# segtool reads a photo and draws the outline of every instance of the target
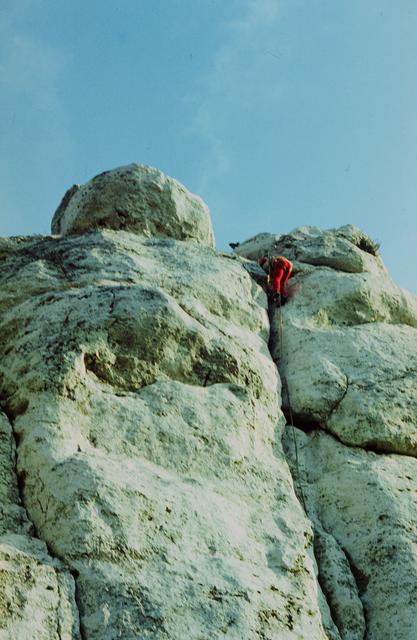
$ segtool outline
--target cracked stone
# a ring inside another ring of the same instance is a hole
[[[340,627],[342,638],[355,639],[365,637],[369,640],[394,637],[409,640],[415,638],[415,622],[417,615],[417,530],[415,478],[417,474],[417,459],[402,455],[385,455],[346,446],[321,430],[306,434],[297,429],[298,459],[301,470],[301,483],[310,518],[318,521],[327,534],[324,538],[319,528],[317,558],[325,592],[330,594],[331,608]],[[295,452],[292,438],[287,434],[286,445],[291,461],[295,465]],[[358,604],[358,595],[362,603],[364,619]],[[366,624],[366,636],[363,635],[363,619]],[[351,569],[343,561],[342,551]],[[326,549],[323,543],[329,544],[334,548]],[[352,577],[357,585],[354,589]]]
[[[51,556],[44,542],[36,537],[35,528],[28,518],[19,490],[16,469],[15,448],[12,427],[6,416],[0,413],[0,506],[1,511],[0,530],[0,636],[2,640],[14,640],[18,638],[35,638],[41,640],[79,640],[79,618],[74,596],[74,581],[69,571],[59,560]]]
[[[0,493],[4,526],[0,543],[5,638],[111,640],[116,637],[173,640],[229,639],[302,640],[414,639],[417,599],[415,464],[416,442],[416,299],[391,283],[373,242],[352,226],[324,232],[304,227],[284,236],[261,235],[238,248],[243,257],[220,255],[213,250],[211,228],[183,202],[162,210],[165,189],[154,185],[159,197],[127,208],[122,197],[136,198],[136,168],[123,168],[68,194],[55,218],[54,228],[62,237],[0,239],[0,389],[5,437],[0,438]],[[289,284],[289,300],[282,310],[270,311],[272,325],[270,334],[262,274],[252,260],[269,250],[285,253],[294,261],[295,276]],[[284,410],[306,430],[287,431],[281,409],[281,383],[268,349],[268,340],[283,380]],[[282,433],[304,511],[298,501],[281,442]],[[38,618],[28,634],[28,622],[36,606]]]
[[[127,231],[105,230],[86,234],[19,242],[12,253],[4,249],[0,282],[2,308],[0,320],[0,378],[2,401],[13,420],[18,443],[17,460],[25,506],[40,538],[46,542],[51,553],[62,560],[74,575],[84,640],[109,640],[118,636],[169,639],[232,638],[327,638],[323,618],[328,612],[316,579],[311,528],[297,501],[281,445],[275,436],[283,427],[279,379],[267,345],[269,330],[265,295],[249,276],[241,259],[232,260],[194,242],[147,238]]]

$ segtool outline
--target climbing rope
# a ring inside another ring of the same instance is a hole
[[[293,438],[297,474],[297,478],[299,481],[299,491],[302,504],[306,514],[308,514],[302,486],[299,461],[297,440],[296,436],[296,432],[291,405],[289,390],[285,374],[281,373],[282,386],[283,386],[286,396],[291,427]],[[279,323],[279,360],[282,366],[283,358],[283,324],[282,313],[281,294],[278,293]]]
[[[283,372],[281,376],[282,385],[286,395],[289,415],[293,438],[295,457],[295,461],[297,473],[297,478],[299,481],[299,492],[302,505],[307,516],[308,513],[301,481],[300,467],[296,434],[290,398],[289,390],[286,378]],[[279,323],[279,361],[283,363],[283,327],[282,310],[281,293],[278,293]],[[268,265],[268,274],[267,287],[270,286],[270,268],[272,256],[270,248],[267,253]],[[272,313],[270,319],[270,323],[272,326]],[[272,303],[272,308],[274,309],[274,300]]]

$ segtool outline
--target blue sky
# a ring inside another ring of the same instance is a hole
[[[2,0],[0,7],[0,235],[49,233],[50,219],[65,190],[74,183],[82,183],[103,170],[132,162],[150,164],[177,178],[206,201],[211,210],[219,249],[227,249],[229,241],[243,240],[263,230],[282,234],[301,224],[329,228],[352,222],[381,242],[382,256],[396,282],[417,294],[417,2],[413,0],[127,0],[107,2],[92,0]]]

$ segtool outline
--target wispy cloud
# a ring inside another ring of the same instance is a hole
[[[48,196],[52,191],[58,175],[67,164],[71,149],[71,140],[68,130],[65,113],[59,97],[59,83],[66,61],[62,52],[37,39],[21,25],[32,10],[33,3],[24,2],[0,12],[0,92],[2,98],[0,109],[0,134],[3,152],[0,157],[0,170],[2,177],[0,192],[0,235],[46,230],[51,212],[43,210]]]
[[[266,105],[269,112],[279,98],[281,89],[279,83],[271,81],[271,70],[275,73],[279,67],[280,60],[285,54],[283,43],[278,41],[277,33],[280,17],[280,0],[249,0],[235,4],[235,15],[223,28],[223,38],[221,46],[214,52],[210,63],[200,79],[199,84],[189,101],[193,114],[191,121],[192,133],[205,139],[207,154],[202,166],[200,188],[204,191],[210,181],[227,174],[233,163],[234,149],[237,145],[232,140],[239,138],[239,145],[241,149],[244,133],[256,125],[256,120],[262,118]]]

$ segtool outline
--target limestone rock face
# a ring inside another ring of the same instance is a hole
[[[417,505],[415,497],[417,440],[417,299],[392,283],[375,249],[375,245],[353,226],[324,232],[308,228],[297,229],[286,236],[261,235],[240,245],[239,253],[254,259],[269,252],[289,256],[294,262],[295,275],[288,284],[289,301],[281,308],[271,308],[272,328],[271,347],[283,381],[284,409],[293,416],[295,428],[284,431],[284,439],[299,493],[315,532],[315,553],[319,568],[319,579],[341,638],[377,640],[394,637],[409,640],[415,639],[417,612]]]
[[[214,237],[208,208],[200,198],[190,193],[183,185],[156,169],[144,165],[130,164],[98,175],[83,186],[75,185],[66,192],[52,220],[52,234],[77,234],[101,228],[123,230],[155,237],[169,237],[182,240],[191,240],[214,247]]]
[[[389,277],[379,256],[371,254],[372,242],[352,226],[324,232],[302,228],[282,237],[273,236],[275,244],[271,245],[271,238],[265,234],[243,244],[238,248],[243,255],[246,246],[250,247],[249,256],[269,252],[283,254],[294,260],[295,277],[289,280],[290,302],[275,316],[273,352],[288,385],[292,409],[299,422],[312,426],[317,425],[331,432],[347,444],[412,455],[417,454],[417,299],[395,285]],[[352,272],[354,259],[358,270]],[[358,249],[361,243],[366,249]],[[282,329],[282,341],[279,334]]]
[[[236,249],[237,254],[255,261],[266,254],[282,254],[290,259],[313,265],[325,266],[345,272],[358,273],[365,271],[378,272],[386,270],[377,253],[377,245],[360,230],[352,225],[346,225],[340,228],[324,231],[315,227],[300,227],[285,235],[276,235],[268,233],[262,233],[240,244]]]
[[[284,236],[261,234],[239,246],[234,256],[215,253],[208,210],[176,182],[149,168],[132,165],[107,173],[68,191],[54,218],[53,231],[61,236],[0,239],[0,639],[129,640],[414,640],[417,611],[417,513],[415,491],[417,472],[417,302],[391,281],[372,241],[352,225],[327,231],[303,226]],[[295,276],[287,283],[288,302],[281,308],[267,303],[264,274],[255,261],[267,253],[287,255],[294,263]]]
[[[302,471],[302,485],[310,519],[320,523],[332,545],[338,547],[345,555],[345,568],[341,567],[331,575],[327,564],[318,556],[319,565],[327,581],[327,585],[321,580],[324,589],[329,593],[335,620],[342,622],[345,633],[342,637],[379,639],[387,638],[415,639],[417,612],[417,530],[416,487],[417,461],[411,456],[378,454],[358,448],[347,447],[320,430],[310,434],[298,433],[298,456]],[[350,593],[349,606],[342,606]],[[337,590],[341,582],[345,593]],[[364,631],[363,620],[366,620],[366,637]],[[288,438],[289,448],[293,442]]]
[[[18,638],[38,638],[44,640],[59,638],[63,640],[79,639],[79,617],[75,599],[75,586],[73,577],[67,567],[49,554],[45,543],[36,537],[36,530],[28,518],[20,498],[16,470],[16,456],[15,445],[10,422],[4,414],[0,413],[0,639],[5,640],[14,640]]]
[[[316,639],[339,638],[317,580],[311,526],[297,500],[280,440],[285,421],[280,410],[280,381],[267,346],[269,331],[265,295],[245,270],[240,259],[232,259],[194,242],[149,238],[124,231],[104,230],[83,235],[5,240],[1,241],[0,374],[2,406],[9,416],[17,444],[17,471],[27,515],[51,553],[74,576],[83,640],[110,640],[116,637],[173,640],[212,638]],[[56,638],[45,633],[32,638]]]

